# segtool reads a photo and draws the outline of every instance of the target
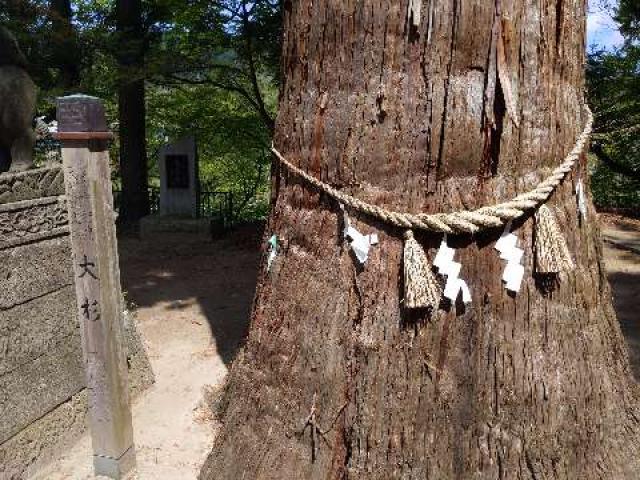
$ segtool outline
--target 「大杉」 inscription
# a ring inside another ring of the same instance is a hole
[[[85,320],[95,322],[101,318],[99,304],[98,300],[85,296],[84,301],[80,306],[83,316]],[[80,279],[95,280],[100,280],[96,272],[96,262],[93,260],[89,260],[88,256],[84,253],[82,261],[78,263],[78,273],[77,277]]]

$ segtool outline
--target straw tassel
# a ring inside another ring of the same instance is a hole
[[[404,303],[406,308],[410,309],[427,308],[429,307],[434,308],[438,306],[441,298],[441,291],[440,286],[432,270],[427,257],[422,247],[415,239],[412,231],[408,230],[405,234],[404,253]]]
[[[538,210],[535,216],[536,222],[535,242],[536,266],[536,273],[545,274],[556,274],[569,271],[574,268],[574,264],[572,260],[565,240],[552,212],[546,205],[542,205]]]

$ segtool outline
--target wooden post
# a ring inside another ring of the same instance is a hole
[[[103,106],[99,99],[80,95],[58,98],[58,138],[61,142],[66,192],[69,205],[69,218],[78,310],[86,367],[89,413],[95,474],[121,479],[135,467],[132,421],[128,393],[127,367],[122,335],[123,305],[121,290],[108,149],[107,141],[112,137],[106,126]]]

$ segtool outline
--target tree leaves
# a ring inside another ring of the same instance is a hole
[[[588,98],[595,115],[594,145],[592,151],[601,162],[595,169],[593,179],[593,188],[597,203],[609,206],[624,207],[640,201],[640,134],[640,67],[640,46],[628,43],[620,50],[613,52],[601,51],[593,52],[588,56],[587,71]]]

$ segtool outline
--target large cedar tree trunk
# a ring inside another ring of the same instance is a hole
[[[510,296],[500,280],[504,266],[493,246],[501,231],[450,239],[473,295],[473,304],[415,313],[402,309],[402,232],[351,211],[352,221],[362,233],[378,232],[380,239],[364,269],[358,266],[342,236],[339,206],[278,168],[274,170],[273,206],[265,235],[278,234],[283,246],[270,272],[262,269],[246,345],[232,368],[222,400],[222,428],[200,478],[208,480],[299,479],[640,479],[638,396],[602,264],[597,218],[590,202],[587,222],[578,222],[573,188],[578,178],[587,179],[585,155],[550,200],[577,266],[555,286],[533,275],[533,218],[518,223],[517,234],[525,251],[526,278],[519,294]],[[530,188],[562,160],[583,128],[583,65],[585,58],[585,0],[423,0],[419,27],[407,24],[407,0],[299,0],[284,2],[283,84],[274,145],[295,163],[329,183],[380,206],[412,212],[436,212],[475,208],[508,199]],[[502,88],[496,68],[500,35],[504,38],[506,63],[501,68],[512,87]],[[417,235],[433,260],[439,235]],[[519,129],[507,112],[504,89],[512,92]],[[313,410],[317,429],[303,426]]]
[[[142,22],[142,0],[117,0],[116,5],[118,38],[119,86],[118,94],[119,105],[120,170],[122,181],[122,195],[120,213],[120,220],[125,223],[135,222],[149,213],[148,174],[146,147],[146,123],[144,65],[144,55],[146,43]]]

